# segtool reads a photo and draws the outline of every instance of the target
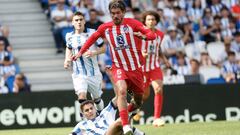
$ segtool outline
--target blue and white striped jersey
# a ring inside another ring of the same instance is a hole
[[[80,58],[73,62],[73,75],[93,76],[99,75],[101,74],[99,68],[97,58],[97,56],[95,56],[87,58],[83,56],[80,57]],[[94,32],[96,30],[87,28],[85,32],[78,34],[74,34],[74,32],[67,33],[66,36],[66,44],[68,48],[72,50],[72,54],[74,55],[78,53],[81,48],[87,40]],[[97,46],[99,46],[103,45],[103,41],[100,37],[95,44],[88,49],[91,50],[95,50]]]
[[[83,135],[81,134],[92,135],[104,135],[109,127],[115,120],[116,116],[117,108],[114,107],[112,102],[110,102],[107,107],[105,107],[102,111],[95,119],[89,120],[84,120],[79,122],[75,127],[72,132],[73,133],[77,135]]]

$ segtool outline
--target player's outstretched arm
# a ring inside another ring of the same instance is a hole
[[[106,52],[106,45],[105,44],[99,48],[95,49],[97,50],[91,50],[93,51],[89,50],[83,54],[83,56],[88,57],[92,57]]]
[[[86,52],[89,47],[93,45],[100,36],[101,35],[97,30],[96,32],[92,34],[86,42],[81,49],[76,55],[72,57],[72,60],[75,61],[80,57],[81,57],[84,52]]]

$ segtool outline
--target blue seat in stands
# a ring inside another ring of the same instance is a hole
[[[207,84],[225,84],[226,83],[224,79],[225,78],[219,77],[221,78],[212,78],[207,80]]]

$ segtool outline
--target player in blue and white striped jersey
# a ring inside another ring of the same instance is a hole
[[[104,108],[100,114],[98,114],[93,101],[89,100],[85,101],[81,104],[81,108],[83,115],[85,119],[77,124],[70,135],[121,135],[123,134],[122,125],[120,119],[116,119],[117,106],[116,105],[116,98],[114,98],[108,105],[108,106]],[[143,135],[145,134],[141,131],[135,128],[133,128],[133,134],[136,135]]]
[[[99,68],[97,59],[97,55],[105,52],[106,48],[104,45],[102,38],[96,42],[96,46],[91,47],[84,55],[77,60],[72,62],[73,66],[73,72],[72,76],[75,92],[78,96],[78,99],[80,104],[86,100],[87,98],[86,99],[87,92],[91,93],[91,95],[95,102],[98,109],[98,110],[102,110],[104,106],[101,97],[102,92],[101,87],[102,79],[102,75]],[[80,49],[82,46],[95,30],[91,29],[85,28],[85,20],[83,14],[80,12],[76,12],[73,17],[72,22],[73,27],[74,25],[74,31],[66,34],[66,51],[64,64],[64,68],[67,69],[70,67],[71,63],[71,57],[77,53]]]

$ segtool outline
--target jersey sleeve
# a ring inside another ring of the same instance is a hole
[[[71,33],[67,33],[65,37],[66,45],[69,49],[72,49],[72,44],[71,37]]]
[[[72,131],[73,132],[69,135],[83,135],[83,133],[80,127],[82,126],[82,122],[79,122],[74,128]]]
[[[113,103],[112,104],[112,100],[108,105],[109,106],[106,106],[103,110],[100,115],[104,115],[106,118],[110,119],[115,120],[116,117],[117,107],[115,107]]]

